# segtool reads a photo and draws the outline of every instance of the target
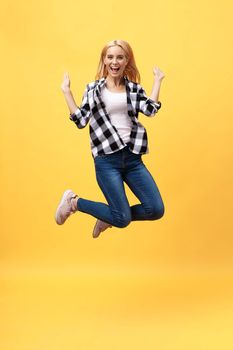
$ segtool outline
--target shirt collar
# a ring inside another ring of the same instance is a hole
[[[105,83],[106,79],[104,76],[103,78],[99,79],[96,87],[96,93],[99,94],[101,93],[101,89]],[[126,90],[128,90],[128,81],[129,81],[127,77],[128,76],[124,76],[125,82]]]

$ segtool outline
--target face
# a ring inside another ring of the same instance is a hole
[[[127,58],[126,58],[124,50],[120,47],[118,46],[114,46],[107,49],[106,55],[104,59],[104,63],[106,66],[107,71],[109,76],[115,77],[119,77],[123,76],[125,68],[128,62]]]

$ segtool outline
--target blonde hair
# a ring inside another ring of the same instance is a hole
[[[124,72],[124,76],[127,76],[128,79],[132,81],[140,83],[140,74],[138,70],[135,62],[134,55],[132,49],[129,44],[129,43],[123,40],[114,40],[107,43],[102,50],[96,76],[95,77],[97,80],[107,76],[107,72],[106,67],[104,63],[104,59],[106,55],[108,48],[112,47],[113,46],[119,46],[124,50],[126,58],[128,59],[128,62]]]

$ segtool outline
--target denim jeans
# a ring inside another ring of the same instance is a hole
[[[142,220],[156,220],[162,217],[164,213],[164,205],[159,191],[153,178],[141,159],[141,155],[135,154],[130,151],[128,145],[124,148],[114,153],[106,155],[101,155],[94,158],[96,177],[98,184],[104,195],[108,204],[103,203],[81,198],[78,199],[77,206],[78,210],[91,215],[114,226],[121,228],[126,227],[131,221]],[[124,181],[139,200],[140,204],[130,206],[125,192]]]

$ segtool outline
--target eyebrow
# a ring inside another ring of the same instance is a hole
[[[125,55],[121,54],[119,54],[115,56],[119,56],[123,57]],[[107,56],[113,56],[113,54],[107,54]]]

